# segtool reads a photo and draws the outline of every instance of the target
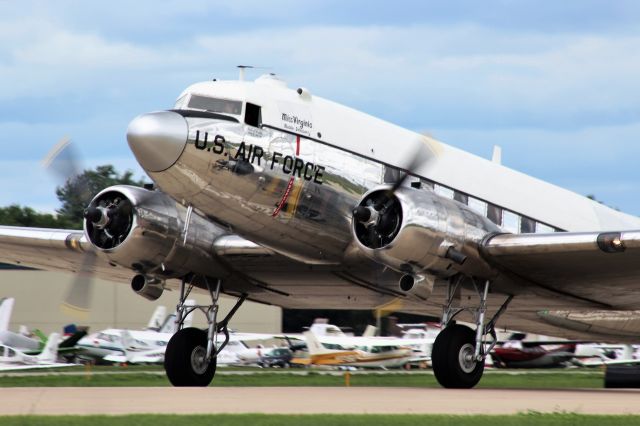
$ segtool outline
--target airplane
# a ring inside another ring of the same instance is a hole
[[[99,192],[86,208],[83,231],[0,226],[0,261],[48,270],[77,272],[89,263],[96,276],[130,284],[135,293],[153,301],[167,288],[179,291],[178,325],[185,314],[184,300],[194,288],[209,295],[212,301],[203,310],[207,319],[207,329],[179,328],[167,345],[164,366],[168,378],[174,386],[207,386],[215,376],[216,354],[228,339],[228,323],[245,299],[290,308],[369,309],[399,300],[401,312],[440,315],[443,328],[432,348],[432,366],[438,382],[446,388],[472,388],[481,380],[485,359],[497,341],[496,326],[569,338],[633,343],[640,330],[637,275],[640,263],[640,219],[501,165],[323,98],[304,87],[293,88],[271,73],[249,82],[242,67],[240,80],[198,82],[184,89],[170,109],[141,114],[130,122],[125,137],[136,159],[153,182],[153,189],[116,185]],[[217,304],[221,294],[238,297],[235,306],[222,318]],[[219,346],[218,335],[226,336]]]
[[[404,366],[413,356],[413,349],[406,347],[400,346],[395,342],[401,339],[391,339],[387,341],[381,341],[375,338],[360,337],[360,346],[344,346],[338,343],[330,344],[321,342],[313,332],[307,331],[303,333],[309,353],[309,358],[293,358],[291,364],[331,367],[376,368],[394,368]]]
[[[165,357],[165,353],[168,342],[172,336],[172,333],[157,333],[156,339],[150,338],[149,332],[138,332],[124,329],[119,331],[119,349],[104,355],[101,360],[113,363],[146,364],[162,363]],[[265,351],[270,350],[260,345],[250,348],[245,342],[270,340],[278,337],[278,335],[250,333],[237,333],[233,332],[224,348],[217,353],[217,365],[257,365]]]
[[[60,333],[53,333],[48,336],[47,342],[43,350],[37,355],[29,355],[15,348],[5,345],[0,345],[0,371],[4,372],[28,369],[53,368],[73,366],[78,364],[66,363],[56,363],[58,354],[58,346],[60,342]]]
[[[103,360],[111,362],[116,362],[105,358],[109,356],[125,356],[125,350],[130,349],[137,351],[148,351],[162,347],[162,354],[164,354],[164,348],[175,332],[175,314],[166,315],[166,307],[158,306],[152,314],[145,330],[105,329],[85,336],[76,343],[82,358],[99,362]],[[183,319],[183,326],[190,328],[194,314],[191,313]],[[195,300],[189,299],[184,302],[187,307],[195,305]],[[126,345],[122,337],[124,332],[128,338]]]
[[[576,350],[577,344],[569,342],[568,343],[552,342],[527,342],[513,342],[506,342],[504,345],[496,346],[491,353],[492,362],[494,367],[509,368],[556,368],[567,367],[576,356]],[[548,349],[548,345],[553,346]]]
[[[30,337],[25,326],[21,326],[21,331],[18,333],[9,330],[9,325],[13,309],[15,302],[15,298],[2,298],[0,301],[0,344],[18,351],[23,354],[28,355],[36,355],[40,354],[48,341],[47,336],[37,329],[31,333],[36,337]],[[76,331],[68,336],[57,345],[58,354],[68,357],[72,356],[78,351],[77,344],[86,334],[86,331]]]
[[[525,333],[513,333],[507,340],[498,344],[491,353],[492,365],[499,368],[562,368],[572,366],[586,367],[621,364],[636,364],[640,362],[634,358],[634,351],[632,345],[620,345],[604,344],[585,341],[576,341],[553,339],[543,337],[536,340],[528,340]]]

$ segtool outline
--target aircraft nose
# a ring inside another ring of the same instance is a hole
[[[157,172],[166,170],[176,162],[185,148],[188,136],[188,126],[185,118],[176,112],[168,111],[161,111],[141,115],[132,120],[127,129],[127,141],[138,162],[146,171]]]

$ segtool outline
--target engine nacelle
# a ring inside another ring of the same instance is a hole
[[[229,232],[194,212],[188,214],[188,209],[176,202],[164,193],[131,186],[118,185],[104,189],[91,202],[85,213],[85,233],[90,242],[113,263],[133,270],[145,277],[155,277],[161,280],[166,278],[179,277],[191,272],[212,276],[224,276],[226,270],[218,261],[213,249],[213,243],[219,237]],[[136,281],[136,285],[145,297],[159,297],[157,283]]]
[[[445,277],[461,272],[469,275],[490,277],[495,273],[479,254],[478,245],[488,233],[501,232],[499,228],[489,220],[462,204],[438,195],[431,191],[406,188],[402,187],[393,194],[389,194],[387,188],[380,188],[367,193],[355,211],[352,229],[356,242],[367,256],[398,271],[413,276],[430,275]]]

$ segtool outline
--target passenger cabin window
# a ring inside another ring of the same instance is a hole
[[[245,109],[245,124],[255,127],[261,127],[261,107],[257,105],[247,102]]]
[[[518,233],[520,228],[519,219],[521,218],[516,214],[507,210],[503,210],[503,222],[502,227],[506,230],[513,233]]]
[[[468,199],[469,197],[465,194],[458,191],[454,191],[454,200],[455,200],[463,204],[468,204]]]
[[[501,226],[502,224],[502,209],[499,207],[490,203],[488,203],[487,208],[487,218],[497,225]]]
[[[212,98],[198,95],[191,95],[188,106],[190,108],[208,111],[211,112],[227,114],[240,115],[242,111],[242,102],[229,100]]]
[[[555,229],[552,227],[541,223],[537,223],[536,226],[536,233],[551,233],[555,232]]]
[[[384,166],[384,183],[394,184],[395,183],[400,179],[401,175],[401,173],[399,169],[387,166]]]
[[[521,217],[520,226],[520,232],[523,233],[535,233],[536,231],[536,223],[533,219],[526,217]]]
[[[447,198],[452,199],[454,198],[454,192],[453,190],[440,185],[435,184],[435,191],[437,194]]]
[[[426,180],[422,179],[421,180],[421,187],[428,188],[430,188],[432,191],[434,188],[434,183],[431,181]]]
[[[478,213],[483,216],[487,216],[487,203],[483,201],[473,197],[468,197],[468,206],[472,209]]]

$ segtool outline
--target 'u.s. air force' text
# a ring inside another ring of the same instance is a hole
[[[233,157],[237,161],[243,161],[263,167],[267,167],[271,170],[278,167],[285,175],[297,176],[308,181],[312,181],[317,184],[322,184],[325,167],[308,162],[294,156],[288,155],[284,155],[276,151],[271,152],[271,158],[266,158],[263,148],[249,144],[242,141]],[[215,136],[212,142],[208,141],[208,133],[204,132],[204,137],[200,139],[200,132],[196,131],[195,148],[201,150],[211,151],[215,154],[223,154],[225,146],[225,138],[220,135]]]

